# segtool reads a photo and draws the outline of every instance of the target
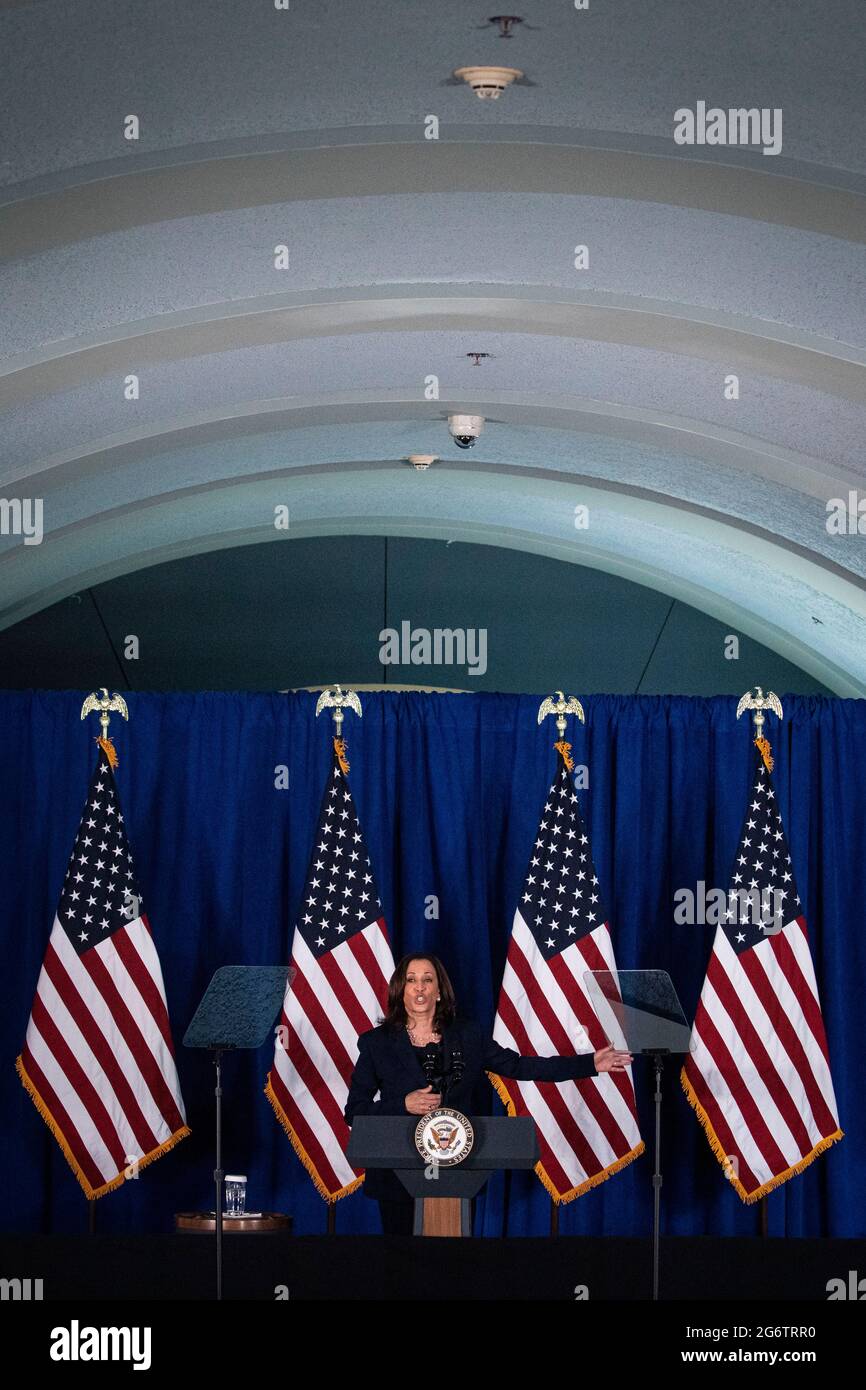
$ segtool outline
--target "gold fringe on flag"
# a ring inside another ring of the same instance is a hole
[[[66,1159],[88,1200],[94,1200],[117,1188],[128,1180],[125,1172],[97,1188],[93,1188],[71,1151],[62,1131],[27,1073],[20,1054],[15,1061],[16,1071],[40,1114],[57,1141]],[[183,1126],[157,1147],[131,1164],[137,1172],[167,1152],[191,1133],[189,1127]]]
[[[95,739],[96,743],[106,754],[110,766],[114,771],[118,765],[118,756],[112,739],[108,736],[103,737],[101,736]]]
[[[334,749],[338,760],[341,771],[345,774],[349,773],[350,766],[346,756],[346,752],[347,744],[345,739],[335,737],[333,740]]]
[[[631,1163],[645,1151],[645,1145],[642,1140],[625,1155],[576,1187],[561,1195],[540,1160],[535,1166],[534,1170],[553,1201],[557,1204],[567,1204],[592,1188],[599,1185]],[[506,1108],[508,1114],[511,1118],[517,1115],[516,1107],[501,1077],[487,1071],[487,1076]]]
[[[286,1133],[298,1157],[309,1174],[318,1193],[327,1203],[334,1203],[357,1190],[364,1183],[363,1175],[334,1193],[329,1192],[318,1173],[312,1159],[307,1153],[295,1132],[274,1091],[269,1076],[264,1092],[275,1113],[277,1119]]]
[[[574,761],[571,755],[571,744],[565,741],[559,741],[554,744],[554,749],[561,754],[566,767],[569,772],[573,770],[574,765]]]
[[[759,752],[768,771],[772,772],[774,765],[774,761],[771,752],[771,747],[769,741],[763,737],[753,740]]]
[[[831,1145],[844,1137],[844,1132],[838,1128],[834,1133],[820,1140],[809,1153],[798,1162],[752,1192],[748,1192],[736,1176],[728,1172],[728,1179],[744,1203],[752,1204],[793,1176],[803,1171],[823,1152]],[[712,1151],[723,1167],[727,1167],[729,1157],[723,1144],[719,1139],[706,1112],[700,1102],[683,1066],[680,1075],[681,1084],[687,1099],[707,1135]]]

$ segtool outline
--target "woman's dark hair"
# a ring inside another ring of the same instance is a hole
[[[389,983],[385,1022],[388,1027],[395,1028],[407,1025],[407,1016],[403,998],[409,966],[412,961],[428,961],[432,966],[437,979],[439,999],[434,1013],[433,1028],[437,1032],[452,1022],[455,1016],[456,1005],[453,987],[444,966],[437,956],[420,952],[404,955],[397,965]]]

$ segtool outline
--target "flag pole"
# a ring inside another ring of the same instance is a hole
[[[741,699],[737,708],[737,719],[746,710],[752,710],[754,733],[754,743],[761,755],[768,770],[772,771],[773,763],[769,741],[764,737],[765,709],[772,710],[780,719],[784,717],[780,699],[774,692],[770,691],[765,695],[761,686],[755,686],[754,692],[750,689]],[[758,1225],[760,1238],[765,1239],[768,1235],[768,1214],[767,1193],[758,1199]]]
[[[331,709],[334,726],[333,747],[343,772],[348,772],[349,766],[345,756],[346,750],[346,740],[341,736],[345,709],[350,709],[362,718],[362,708],[357,692],[349,689],[343,693],[340,685],[336,684],[333,689],[326,687],[322,691],[316,704],[315,717],[319,716],[324,709]],[[326,1234],[330,1236],[335,1235],[336,1202],[331,1201],[327,1203],[327,1217]]]
[[[555,721],[559,738],[554,744],[555,751],[559,752],[568,770],[572,771],[571,745],[565,739],[567,727],[567,715],[571,714],[575,715],[585,724],[585,714],[580,700],[573,696],[565,697],[563,690],[555,690],[556,699],[548,696],[540,705],[537,718],[539,726],[545,718],[556,715]],[[550,1219],[549,1238],[556,1239],[559,1233],[559,1203],[550,1193]]]
[[[101,734],[94,740],[105,752],[112,770],[117,766],[117,754],[109,734],[110,712],[118,712],[125,721],[129,719],[128,708],[122,696],[116,692],[110,697],[106,687],[100,687],[97,691],[91,692],[85,699],[82,706],[80,717],[82,721],[91,713],[98,711]],[[88,1202],[88,1236],[96,1236],[96,1200],[91,1198]]]

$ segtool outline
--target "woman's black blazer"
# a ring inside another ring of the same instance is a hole
[[[477,1093],[485,1071],[523,1081],[561,1081],[595,1076],[594,1053],[552,1057],[524,1056],[497,1043],[475,1020],[459,1018],[442,1030],[443,1059],[448,1070],[454,1049],[461,1051],[464,1070],[459,1084],[450,1088],[444,1103],[471,1115],[478,1108]],[[384,1023],[358,1037],[359,1053],[343,1114],[350,1127],[355,1115],[406,1115],[405,1098],[409,1092],[426,1086],[427,1081],[404,1026],[393,1030]],[[369,1170],[363,1187],[368,1197],[406,1199],[408,1194],[390,1170]]]

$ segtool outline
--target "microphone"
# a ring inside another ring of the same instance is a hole
[[[443,1070],[442,1051],[441,1044],[429,1043],[426,1047],[422,1061],[422,1065],[427,1082],[438,1093],[442,1093]]]
[[[459,1085],[465,1068],[465,1064],[462,1055],[462,1049],[453,1048],[451,1058],[451,1074],[454,1085]]]

